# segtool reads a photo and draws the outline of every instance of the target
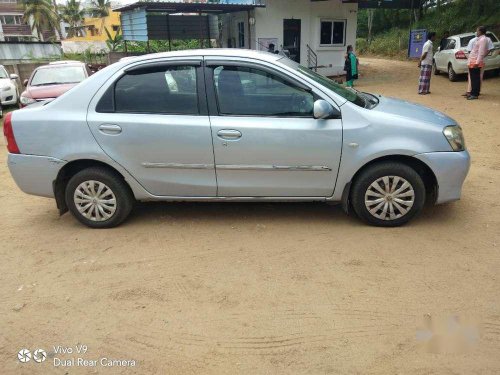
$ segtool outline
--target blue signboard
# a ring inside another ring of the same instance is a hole
[[[427,30],[423,29],[417,30],[411,30],[409,43],[408,54],[409,58],[420,58],[422,53],[423,46],[427,39]]]

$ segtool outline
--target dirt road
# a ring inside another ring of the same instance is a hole
[[[432,77],[431,96],[416,96],[418,70],[415,63],[362,59],[360,89],[413,100],[445,112],[461,122],[474,162],[460,202],[426,209],[421,217],[408,226],[391,230],[365,226],[336,207],[317,204],[142,204],[126,224],[114,230],[90,230],[77,223],[69,214],[59,218],[53,200],[28,196],[19,191],[7,171],[5,146],[1,145],[0,178],[0,368],[1,374],[276,374],[498,374],[500,370],[500,90],[500,78],[486,79],[482,100],[467,103],[461,96],[466,82],[451,83],[444,77]],[[21,348],[46,350],[48,357],[43,363],[18,361],[17,354]],[[111,367],[89,361],[103,358],[136,361]],[[96,365],[87,368],[76,359],[80,357]],[[60,353],[69,346],[74,353]]]

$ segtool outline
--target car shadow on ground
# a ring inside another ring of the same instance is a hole
[[[243,203],[239,202],[223,203],[191,202],[149,202],[147,203],[137,203],[130,217],[124,225],[135,225],[147,222],[167,222],[174,221],[179,224],[198,222],[213,223],[217,222],[222,224],[233,223],[262,222],[308,224],[331,224],[362,227],[367,226],[351,211],[347,216],[340,205],[331,205],[319,202],[296,202],[292,203],[274,202],[257,203],[253,202]],[[425,206],[420,216],[413,220],[407,225],[433,225],[437,221],[441,223],[446,222],[454,223],[459,216],[459,209],[454,202],[446,205],[434,206]]]

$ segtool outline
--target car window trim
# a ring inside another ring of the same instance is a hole
[[[205,84],[207,92],[208,106],[210,116],[230,117],[255,118],[286,118],[309,119],[314,119],[314,115],[307,115],[303,116],[293,115],[288,116],[280,115],[261,115],[239,114],[229,114],[221,113],[219,106],[216,89],[214,81],[214,68],[217,66],[236,66],[257,69],[276,76],[289,83],[311,94],[314,100],[321,99],[311,88],[289,76],[281,72],[267,66],[252,62],[215,59],[211,59],[204,62],[205,80]]]

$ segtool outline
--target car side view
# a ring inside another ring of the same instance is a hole
[[[439,204],[459,199],[470,163],[461,129],[454,119],[432,109],[406,101],[350,90],[282,56],[247,50],[210,49],[163,53],[125,59],[98,72],[55,100],[31,105],[25,109],[7,114],[4,127],[8,150],[8,167],[17,184],[25,193],[54,198],[61,214],[69,210],[80,222],[94,228],[109,228],[121,223],[129,216],[135,201],[320,201],[342,204],[347,211],[351,209],[367,223],[380,226],[397,226],[408,222],[421,211],[426,201]]]

